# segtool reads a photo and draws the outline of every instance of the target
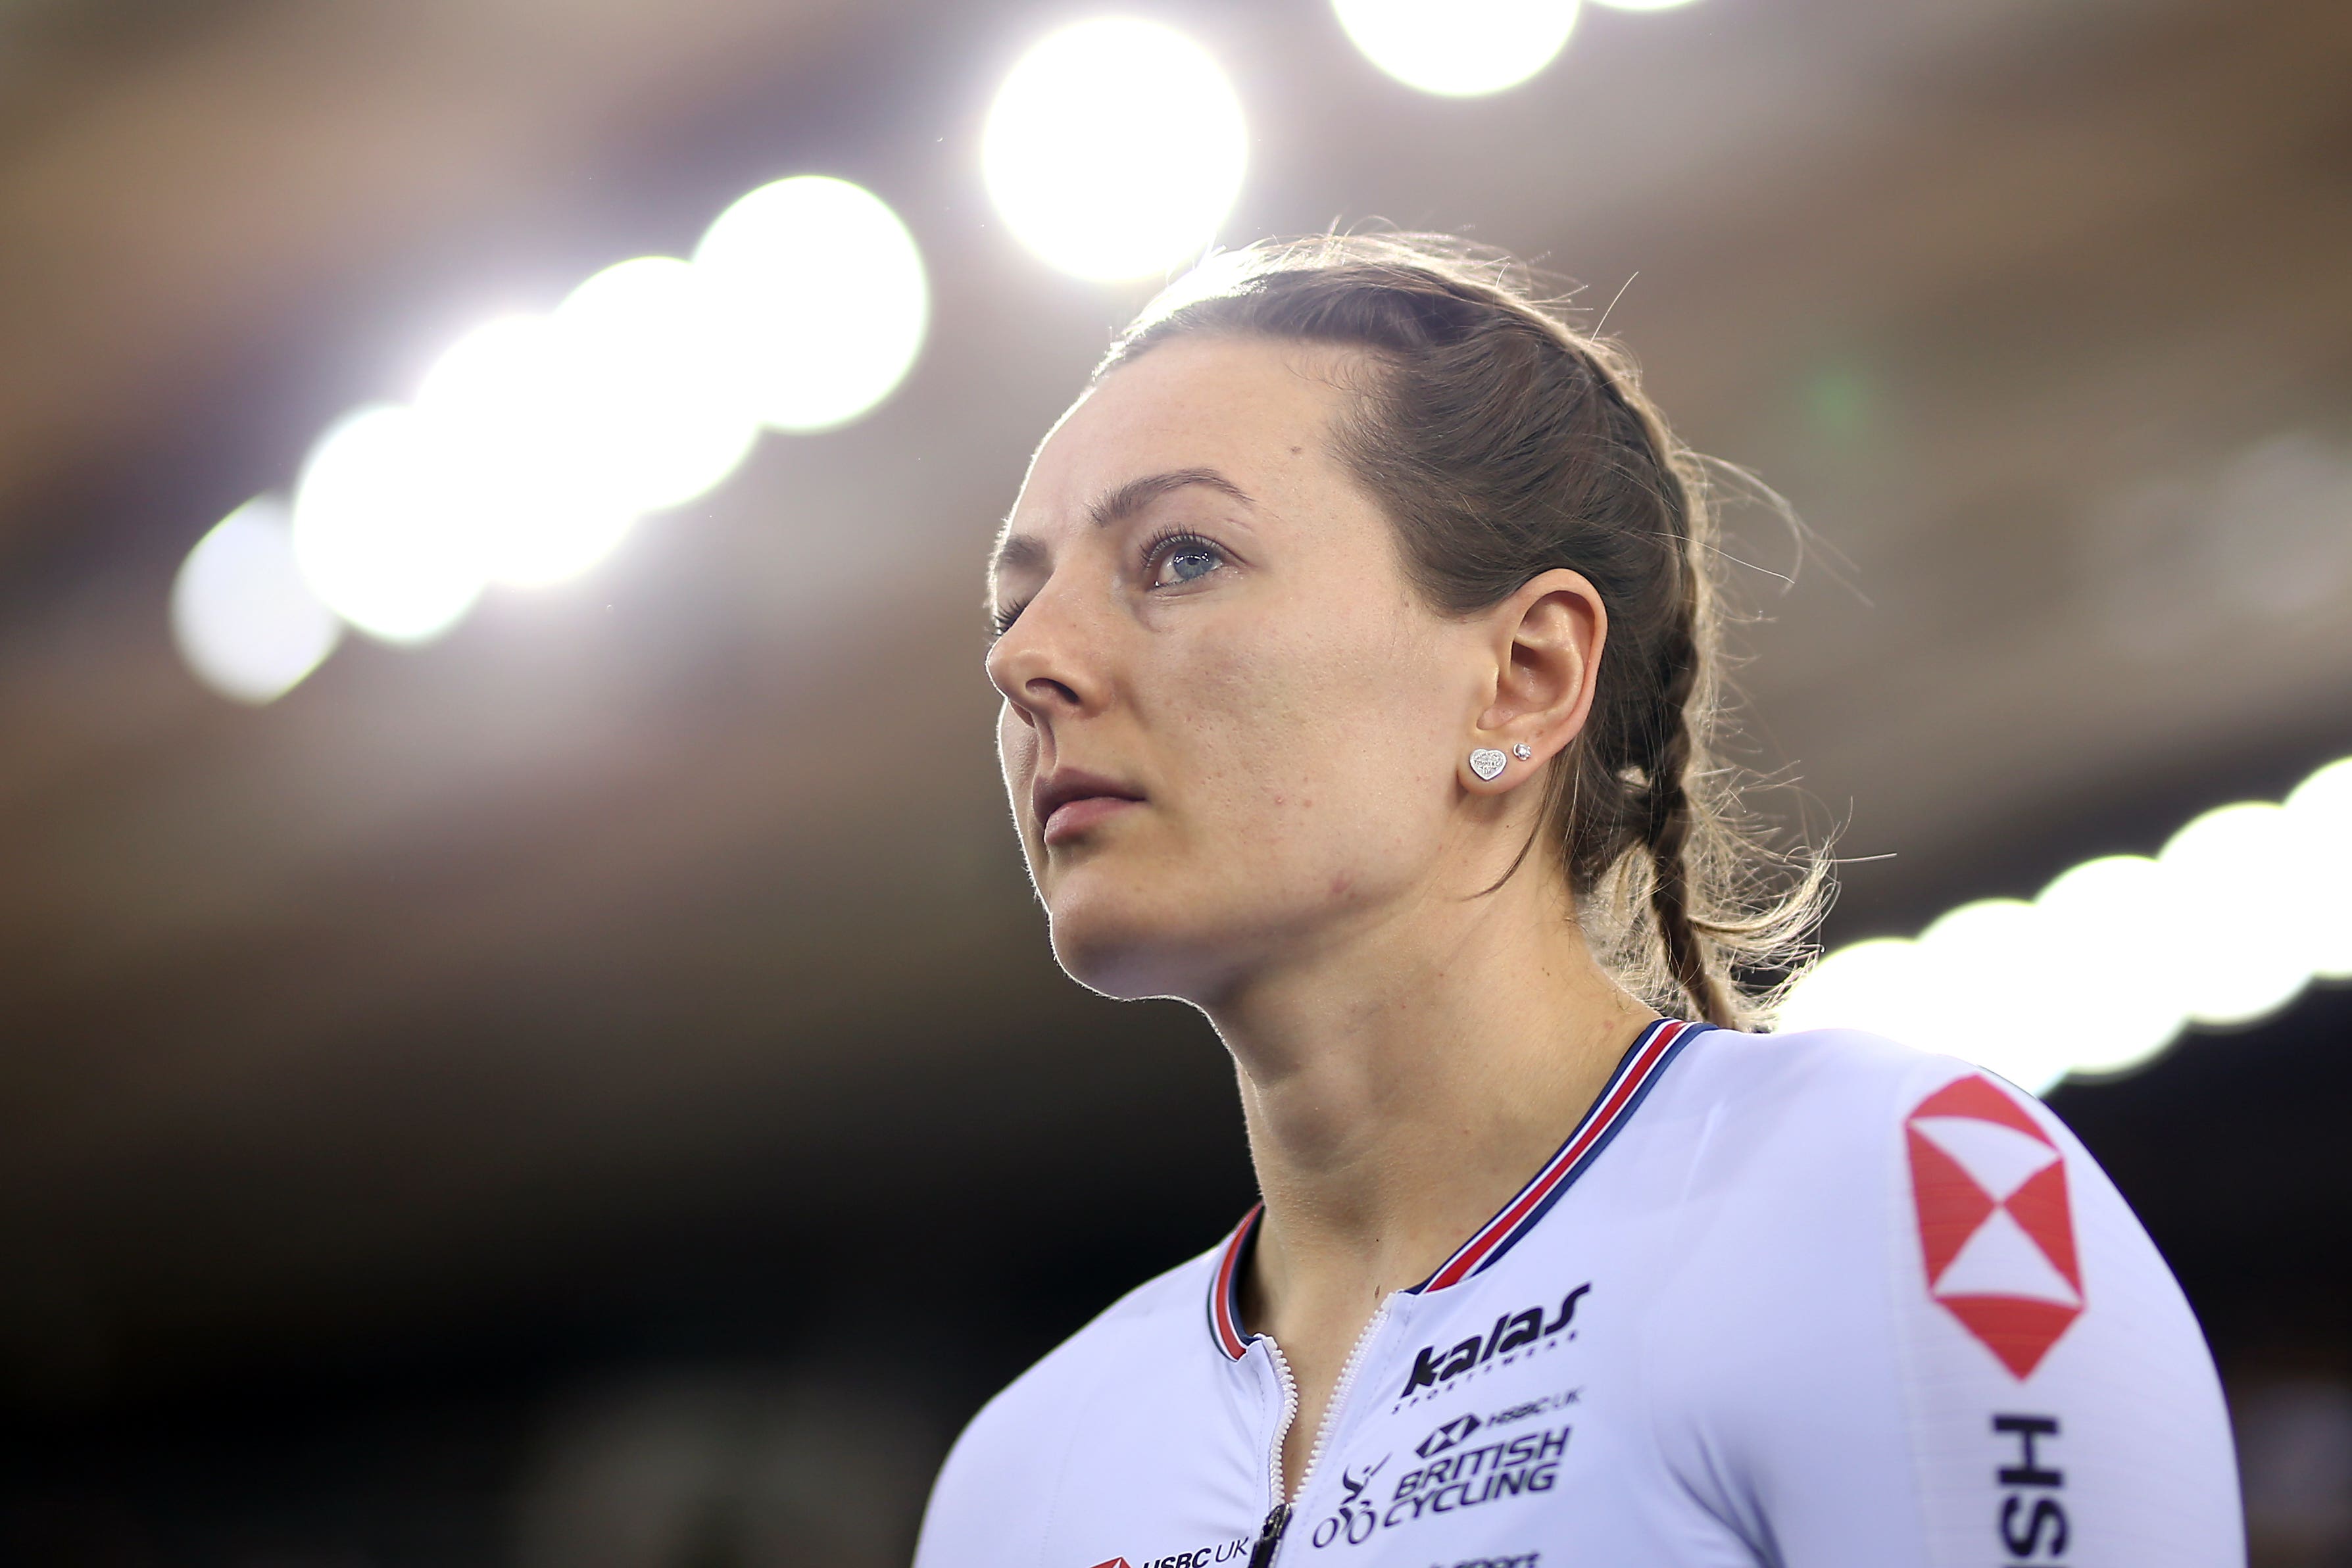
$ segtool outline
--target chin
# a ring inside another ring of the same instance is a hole
[[[1170,913],[1184,900],[1136,887],[1105,888],[1083,874],[1061,879],[1046,900],[1053,949],[1057,963],[1073,980],[1097,993],[1119,1000],[1169,997],[1198,1003],[1222,986],[1233,967],[1231,922],[1177,921]]]

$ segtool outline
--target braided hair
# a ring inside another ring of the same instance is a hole
[[[1509,258],[1446,236],[1402,234],[1269,241],[1215,256],[1163,292],[1115,340],[1095,380],[1175,337],[1228,335],[1304,342],[1354,350],[1345,371],[1355,396],[1333,432],[1337,453],[1397,524],[1410,575],[1442,613],[1471,614],[1495,605],[1547,569],[1574,569],[1592,582],[1611,616],[1590,718],[1576,742],[1550,763],[1541,825],[1505,881],[1539,841],[1559,859],[1594,949],[1632,988],[1663,1009],[1738,1028],[1766,1020],[1776,991],[1758,976],[1791,973],[1824,898],[1824,863],[1769,852],[1742,826],[1734,777],[1710,747],[1720,712],[1709,467],[1674,439],[1618,348],[1573,330]]]

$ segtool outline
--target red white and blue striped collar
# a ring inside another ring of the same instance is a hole
[[[1622,1128],[1685,1044],[1709,1026],[1669,1018],[1649,1025],[1627,1051],[1594,1104],[1570,1136],[1524,1187],[1426,1279],[1411,1289],[1413,1294],[1445,1289],[1489,1268],[1536,1225]],[[1238,1283],[1264,1210],[1261,1203],[1246,1214],[1223,1246],[1210,1290],[1209,1315],[1213,1337],[1224,1356],[1239,1361],[1255,1337],[1244,1331],[1238,1310]]]
[[[1221,1254],[1209,1295],[1209,1315],[1213,1334],[1222,1352],[1229,1359],[1238,1361],[1246,1353],[1249,1341],[1255,1337],[1243,1332],[1237,1300],[1239,1278],[1265,1207],[1262,1202],[1252,1206],[1231,1235]]]

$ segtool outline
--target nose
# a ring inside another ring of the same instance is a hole
[[[1097,702],[1101,686],[1087,656],[1087,637],[1067,593],[1057,593],[1050,583],[1030,600],[1014,622],[992,645],[985,661],[989,678],[1004,700],[1025,722],[1034,724],[1085,712]]]

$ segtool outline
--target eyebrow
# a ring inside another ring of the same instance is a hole
[[[1088,504],[1085,510],[1090,524],[1099,531],[1130,519],[1160,496],[1192,486],[1205,487],[1244,505],[1255,507],[1256,502],[1234,482],[1214,468],[1195,467],[1138,477],[1120,484]],[[1048,555],[1043,542],[1031,535],[1007,535],[999,545],[989,566],[992,576],[1009,567],[1027,568],[1042,565]]]

